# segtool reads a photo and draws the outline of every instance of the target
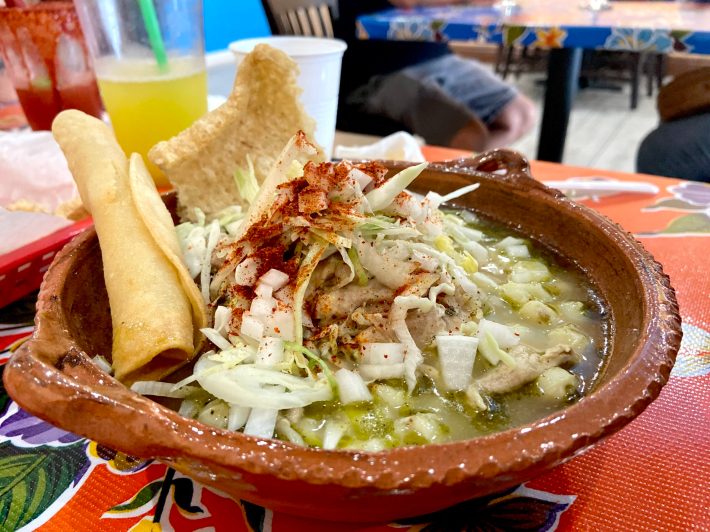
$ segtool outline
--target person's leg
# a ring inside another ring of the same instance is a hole
[[[710,113],[706,113],[668,122],[663,122],[642,141],[637,154],[637,172],[699,181],[710,182]]]
[[[420,80],[424,83],[436,85],[453,100],[466,106],[479,123],[479,127],[474,123],[466,123],[452,136],[450,143],[451,147],[479,150],[502,147],[510,144],[531,130],[535,123],[536,115],[535,105],[526,97],[515,90],[478,62],[451,55],[405,69],[405,73]],[[484,139],[480,131],[480,123],[485,124],[487,132]]]
[[[369,114],[383,117],[402,123],[403,127],[422,137],[430,144],[454,147],[479,151],[486,149],[488,138],[488,129],[463,103],[456,101],[443,91],[437,83],[430,80],[413,77],[406,69],[374,80],[354,97],[350,102],[365,102],[361,109]]]
[[[537,113],[535,105],[529,98],[521,94],[517,94],[514,99],[505,105],[497,116],[488,124],[489,133],[488,148],[495,148],[509,145],[529,132],[534,126],[536,121]]]
[[[490,143],[490,132],[482,122],[476,119],[470,121],[456,131],[446,145],[451,148],[463,150],[469,150],[479,152],[489,149]]]

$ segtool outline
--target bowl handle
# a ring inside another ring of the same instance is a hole
[[[437,163],[453,171],[464,173],[485,173],[500,176],[500,179],[528,189],[536,189],[553,196],[563,195],[555,190],[547,187],[539,181],[533,178],[528,160],[519,152],[507,149],[496,149],[481,153],[473,157],[467,157],[449,160]]]

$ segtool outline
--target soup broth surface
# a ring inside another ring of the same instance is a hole
[[[321,446],[330,424],[341,423],[346,433],[339,442],[338,448],[377,450],[411,444],[437,443],[474,438],[526,424],[572,404],[591,389],[600,371],[607,350],[605,309],[602,300],[582,273],[573,266],[562,266],[553,255],[539,245],[504,228],[469,213],[465,215],[467,227],[481,233],[480,244],[487,250],[490,260],[479,270],[497,286],[481,284],[483,318],[509,326],[519,335],[521,343],[541,352],[563,344],[572,346],[579,359],[567,368],[578,381],[561,399],[545,396],[536,380],[507,393],[486,396],[487,410],[476,409],[462,392],[451,393],[444,390],[435,372],[421,377],[413,393],[409,396],[401,382],[379,382],[372,385],[374,401],[370,404],[342,405],[338,401],[316,403],[307,407],[293,425],[309,445]],[[522,310],[528,297],[530,301],[542,303],[554,312],[547,315]],[[479,354],[474,365],[474,376],[481,377],[494,368]],[[420,426],[409,428],[402,420],[418,414],[427,414]],[[426,351],[425,362],[431,369],[437,366],[435,348]],[[540,279],[521,284],[513,281],[529,269],[534,272],[527,277]],[[448,209],[447,214],[460,218],[463,211]],[[543,264],[550,274],[537,273],[537,264]]]

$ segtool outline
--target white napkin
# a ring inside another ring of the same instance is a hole
[[[4,254],[19,248],[47,235],[61,228],[71,225],[73,221],[54,215],[38,212],[8,211],[0,207],[0,233],[2,237],[0,241],[0,255]]]
[[[354,146],[347,146],[337,145],[334,151],[334,157],[344,159],[384,159],[417,162],[424,162],[425,159],[420,148],[420,144],[416,138],[408,133],[401,131],[392,134],[370,145]]]
[[[65,218],[40,212],[7,211],[4,207],[23,200],[52,213],[59,205],[79,195],[69,170],[64,155],[50,133],[45,131],[37,132],[23,130],[11,132],[0,132],[0,254],[7,253],[73,223]]]
[[[19,200],[26,200],[40,205],[47,211],[54,211],[59,205],[77,196],[77,191],[63,154],[49,131],[36,132],[24,130],[12,132],[0,132],[0,203],[0,207],[5,207]]]

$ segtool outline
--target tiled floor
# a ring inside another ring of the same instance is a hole
[[[644,94],[640,95],[638,108],[634,110],[630,109],[628,84],[623,91],[617,92],[605,89],[588,89],[580,90],[576,98],[569,125],[564,157],[565,164],[631,172],[635,170],[635,159],[638,146],[647,133],[653,129],[659,121],[655,106],[655,96],[649,97]],[[534,100],[538,105],[541,114],[544,87],[534,82],[542,75],[524,75],[516,84],[520,90]],[[511,146],[533,159],[536,153],[539,127]]]

